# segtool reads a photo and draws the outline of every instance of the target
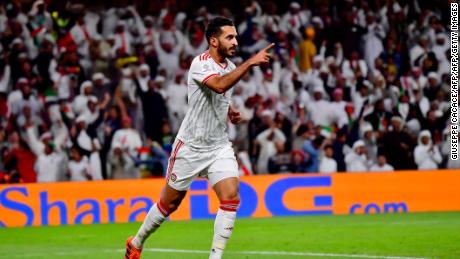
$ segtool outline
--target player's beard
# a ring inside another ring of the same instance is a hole
[[[235,48],[231,47],[227,48],[222,45],[224,44],[219,43],[217,50],[217,51],[219,54],[221,56],[225,58],[229,58],[234,56],[236,53],[236,46]],[[234,51],[233,53],[231,52]]]

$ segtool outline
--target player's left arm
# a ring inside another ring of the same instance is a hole
[[[272,43],[266,47],[250,58],[243,63],[232,71],[224,75],[220,76],[221,75],[216,75],[206,79],[204,83],[206,86],[217,93],[221,94],[224,93],[239,81],[243,76],[247,72],[254,66],[260,66],[258,65],[269,63],[271,55],[269,52],[272,47],[276,44]]]

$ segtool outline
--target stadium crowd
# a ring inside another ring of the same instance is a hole
[[[156,2],[157,10],[153,12],[141,5],[127,5],[128,1],[120,1],[112,6],[85,5],[76,1],[8,1],[0,2],[0,175],[3,182],[24,182],[77,181],[164,176],[172,143],[187,109],[187,70],[193,58],[207,50],[207,42],[204,33],[207,21],[218,15],[233,18],[239,34],[239,53],[232,61],[237,65],[272,42],[276,43],[271,64],[251,71],[234,88],[232,105],[242,113],[243,121],[238,125],[228,124],[229,135],[235,149],[242,174],[362,172],[416,169],[460,168],[460,162],[450,160],[450,72],[449,1],[391,0],[293,1],[280,8],[277,1],[240,1],[232,4],[233,9],[225,7],[211,9],[206,6],[194,6],[174,1]]]

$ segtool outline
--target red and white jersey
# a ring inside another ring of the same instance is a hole
[[[227,116],[231,98],[232,88],[223,94],[216,93],[206,86],[206,82],[214,76],[221,76],[230,72],[237,67],[227,58],[225,64],[219,63],[212,58],[208,52],[206,52],[194,58],[191,65],[188,75],[188,103],[189,108],[178,132],[177,138],[183,142],[189,147],[198,150],[204,150],[211,151],[222,147],[229,143],[227,131]]]

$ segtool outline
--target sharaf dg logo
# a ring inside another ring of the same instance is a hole
[[[243,181],[240,182],[240,194],[241,204],[238,213],[239,217],[252,217],[262,201],[272,216],[312,215],[326,215],[335,214],[333,210],[334,206],[334,196],[332,194],[321,194],[313,195],[313,208],[305,210],[295,210],[291,209],[284,203],[283,198],[285,193],[290,190],[300,188],[321,188],[332,189],[332,176],[322,176],[318,177],[307,176],[303,177],[288,177],[275,180],[265,190],[263,195],[258,194],[255,187]],[[215,214],[209,212],[209,196],[201,192],[208,190],[208,183],[204,180],[197,180],[192,184],[190,200],[191,204],[191,219],[197,219],[214,218]],[[362,202],[358,200],[348,205],[344,205],[349,207],[348,214],[367,214],[390,213],[406,213],[408,209],[406,202],[386,202],[382,203],[372,202]],[[309,200],[304,203],[311,203]],[[197,190],[197,194],[193,193]]]

